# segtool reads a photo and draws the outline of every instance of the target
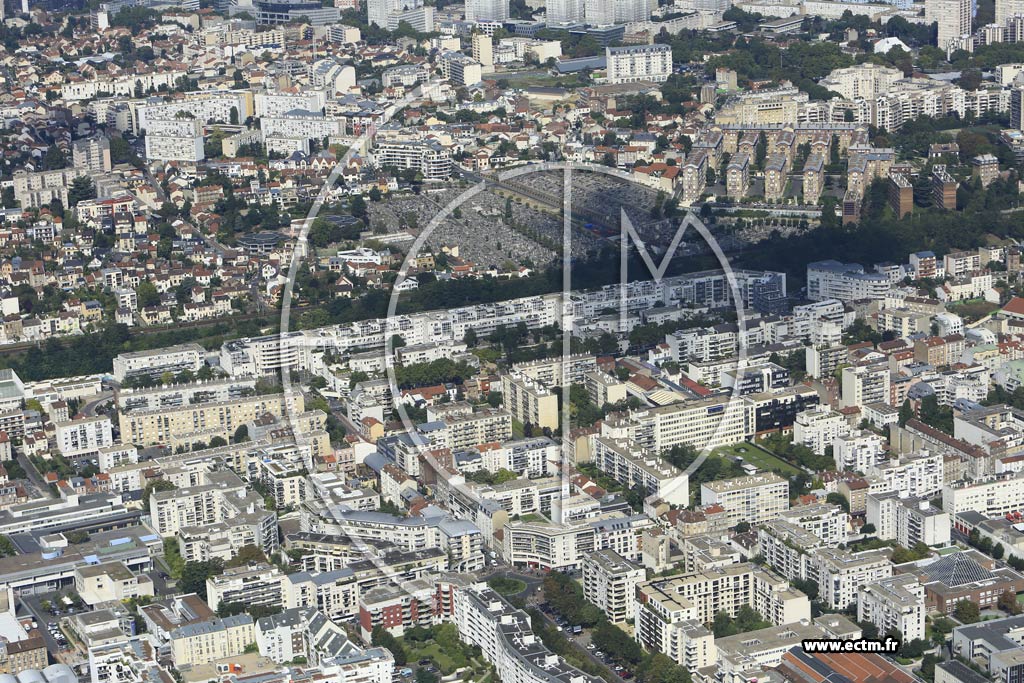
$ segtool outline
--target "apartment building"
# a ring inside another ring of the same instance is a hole
[[[61,454],[67,458],[74,458],[86,455],[96,454],[99,450],[113,445],[112,425],[109,418],[104,415],[54,423],[56,446]]]
[[[382,542],[389,543],[407,552],[439,548],[448,553],[451,571],[478,571],[484,567],[484,544],[481,532],[473,523],[457,519],[435,507],[428,508],[419,516],[402,517],[375,511],[353,510],[344,505],[330,508],[323,518],[308,507],[304,507],[301,520],[303,531],[339,535],[369,543]]]
[[[749,563],[741,563],[681,575],[655,579],[638,585],[636,591],[635,623],[637,640],[648,650],[662,652],[681,663],[685,662],[690,654],[679,648],[687,639],[679,626],[687,622],[710,623],[719,611],[734,616],[743,604],[752,607],[773,624],[780,625],[810,620],[810,604],[806,595],[792,588],[786,580],[770,571]]]
[[[737,201],[742,199],[748,194],[750,186],[750,155],[746,152],[738,152],[730,158],[726,171],[726,184],[727,194],[730,200]]]
[[[837,437],[841,437],[849,433],[851,427],[845,417],[825,404],[821,404],[810,408],[797,414],[793,426],[793,443],[805,445],[818,455],[824,455],[827,447],[832,446]]]
[[[774,519],[789,508],[789,484],[786,479],[776,474],[768,472],[747,476],[704,483],[701,486],[701,506],[720,505],[727,511],[731,527],[743,521],[754,524]]]
[[[876,464],[871,468],[861,471],[870,475],[873,481],[876,477],[879,482],[875,487],[878,491],[894,491],[901,497],[931,498],[940,493],[945,482],[944,467],[944,454],[936,452],[922,451],[904,456],[886,460]]]
[[[202,471],[194,477],[195,484],[166,491],[154,491],[150,497],[150,523],[155,531],[164,538],[178,535],[185,559],[208,559],[230,553],[247,544],[257,545],[267,556],[277,552],[278,546],[276,515],[272,512],[264,510],[262,496],[248,490],[245,483],[233,471]]]
[[[258,563],[244,566],[226,568],[221,574],[206,579],[207,602],[212,610],[217,611],[222,604],[241,604],[257,606],[280,607],[283,603],[283,591],[284,575],[277,566],[263,563]]]
[[[73,167],[92,173],[110,172],[112,166],[110,152],[110,143],[108,138],[101,135],[74,141],[72,147]]]
[[[825,186],[825,170],[826,160],[824,155],[819,152],[815,152],[808,155],[803,168],[802,177],[802,193],[804,205],[817,205]]]
[[[480,410],[482,411],[462,412],[446,416],[435,435],[442,446],[456,450],[468,449],[481,444],[510,441],[512,437],[512,416],[507,410]]]
[[[558,397],[546,387],[525,376],[512,373],[502,375],[502,405],[519,422],[543,429],[557,430],[559,425],[559,404]]]
[[[612,623],[624,623],[632,620],[634,616],[634,599],[635,587],[646,579],[646,569],[628,561],[613,550],[599,550],[584,557],[582,569],[584,594],[586,599],[601,609]]]
[[[620,439],[628,439],[650,452],[659,454],[677,445],[691,445],[699,450],[742,442],[753,435],[755,426],[753,404],[742,400],[732,401],[730,396],[719,396],[713,398],[631,411],[621,419],[610,418],[602,424],[602,435]]]
[[[888,92],[895,82],[903,79],[904,75],[901,70],[876,64],[867,63],[851,67],[835,69],[820,81],[820,85],[838,94],[845,100],[873,99]]]
[[[627,441],[614,440],[606,437],[595,437],[591,449],[592,461],[600,470],[620,483],[628,490],[640,485],[650,495],[655,496],[667,503],[685,506],[689,505],[689,488],[687,475],[677,468],[652,454]]]
[[[207,351],[198,344],[190,343],[169,347],[142,351],[121,353],[113,359],[113,376],[116,381],[123,384],[126,379],[141,376],[154,378],[168,372],[176,375],[186,370],[194,373],[203,367]]]
[[[246,613],[235,616],[194,623],[177,628],[170,632],[169,642],[172,661],[177,668],[201,665],[218,660],[243,654],[247,646],[255,642],[255,631],[253,619]]]
[[[880,403],[891,404],[890,381],[890,372],[887,364],[877,364],[850,366],[843,368],[841,378],[841,407],[859,407],[873,403]]]
[[[582,672],[566,664],[564,660],[547,649],[533,631],[526,613],[512,607],[490,588],[477,584],[454,589],[452,622],[457,626],[461,640],[471,645],[479,647],[485,659],[494,666],[498,678],[502,681],[528,683],[557,683],[567,681],[574,683],[601,683],[601,679]]]
[[[606,48],[606,83],[617,84],[650,81],[655,82],[665,82],[672,73],[672,48],[668,45],[655,43],[650,45],[635,45]]]
[[[956,481],[944,485],[942,494],[943,510],[953,516],[966,511],[975,511],[991,518],[1004,516],[1013,512],[1024,511],[1024,471],[993,475],[973,481]]]
[[[845,609],[857,599],[857,593],[861,585],[892,576],[892,565],[889,559],[890,551],[884,550],[871,550],[854,553],[844,550],[828,548],[820,548],[814,553],[813,568],[813,578],[818,582],[820,599],[834,609]]]
[[[914,497],[902,498],[894,491],[880,493],[869,493],[866,498],[866,521],[875,526],[877,537],[882,540],[896,540],[902,547],[910,548],[920,543],[930,546],[947,546],[951,539],[951,518],[949,514],[932,506],[927,499]]]
[[[807,270],[807,298],[813,301],[819,301],[825,299],[837,299],[844,302],[849,302],[864,299],[883,299],[891,286],[887,276],[877,273],[869,273],[859,264],[846,264],[833,260],[808,263]]]
[[[152,118],[146,121],[145,134],[145,154],[148,161],[181,161],[196,162],[205,159],[205,154],[201,122],[193,118]]]
[[[122,442],[143,446],[162,444],[175,448],[182,446],[189,448],[196,442],[207,443],[216,436],[228,441],[240,426],[267,415],[282,419],[289,415],[298,414],[304,412],[304,402],[302,394],[297,392],[293,395],[279,394],[256,395],[206,403],[182,406],[177,408],[150,408],[123,413],[118,417]]]
[[[899,632],[904,642],[926,638],[925,619],[926,614],[924,586],[912,575],[900,574],[895,576],[868,583],[859,589],[857,601],[857,621],[873,623],[881,635],[895,631]]]
[[[878,434],[865,430],[854,430],[834,438],[832,443],[834,460],[838,471],[867,473],[873,471],[876,465],[887,460],[888,456],[885,451],[885,440]]]

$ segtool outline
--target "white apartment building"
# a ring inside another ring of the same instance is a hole
[[[419,172],[426,180],[444,180],[451,176],[452,162],[449,152],[438,144],[431,142],[399,142],[381,142],[373,149],[373,159],[378,166],[393,166],[400,169],[413,169]]]
[[[602,471],[629,489],[639,485],[650,495],[656,496],[667,503],[685,506],[689,505],[689,491],[688,476],[676,467],[627,441],[619,441],[604,437],[595,437],[592,446],[592,462]]]
[[[630,562],[612,550],[600,550],[584,557],[582,570],[584,595],[587,600],[601,609],[612,623],[623,623],[633,620],[635,604],[634,595],[636,586],[646,580],[646,569]]]
[[[901,634],[903,642],[926,638],[925,620],[926,612],[924,587],[914,575],[900,574],[895,576],[868,583],[859,589],[857,603],[857,621],[873,623],[881,635],[896,630]]]
[[[834,445],[834,441],[839,437],[850,433],[850,424],[845,417],[830,408],[824,403],[820,403],[812,408],[797,414],[796,420],[793,424],[793,442],[805,445],[818,456],[823,456],[827,446]]]
[[[946,50],[950,42],[970,34],[973,15],[973,8],[971,0],[925,0],[925,20],[927,24],[938,23],[938,29],[937,44],[939,49]]]
[[[100,471],[108,473],[118,467],[138,463],[138,452],[135,446],[131,445],[114,444],[106,447],[99,448],[97,452],[97,465]]]
[[[789,483],[785,478],[770,472],[730,479],[709,482],[701,484],[701,506],[719,504],[728,512],[730,527],[744,521],[753,524],[776,518],[789,507]]]
[[[927,499],[915,497],[901,498],[895,491],[883,493],[869,493],[866,498],[866,520],[875,526],[877,537],[882,540],[896,540],[902,547],[910,548],[920,542],[928,546],[947,546],[951,539],[951,518],[949,513],[933,508]]]
[[[327,94],[323,89],[304,88],[301,92],[268,91],[256,93],[254,97],[254,115],[259,118],[281,116],[294,110],[313,111],[320,111],[327,103]]]
[[[963,481],[953,482],[944,486],[942,495],[943,510],[953,516],[965,511],[976,511],[988,517],[1002,517],[1009,513],[1024,510],[1024,471],[1013,473],[1006,473],[975,481]]]
[[[147,159],[151,161],[202,161],[205,157],[201,121],[189,118],[170,118],[166,119],[151,119],[146,122],[145,151]]]
[[[77,169],[94,173],[109,172],[112,168],[109,139],[102,135],[75,141],[72,145],[73,166]]]
[[[583,21],[585,17],[585,0],[549,0],[546,4],[546,23],[554,25],[576,23]]]
[[[657,44],[613,47],[606,47],[606,66],[607,72],[606,83],[613,84],[650,81],[655,82],[665,82],[672,73],[672,50],[670,45]]]
[[[866,63],[856,66],[836,69],[818,83],[822,86],[838,94],[846,100],[873,99],[878,96],[887,93],[895,82],[904,78],[902,70],[871,63]]]
[[[848,366],[843,368],[841,378],[841,407],[860,407],[872,403],[880,403],[891,404],[890,383],[890,372],[887,364]]]
[[[266,606],[281,606],[283,602],[283,589],[284,575],[278,567],[274,565],[259,563],[254,565],[227,568],[220,574],[208,577],[206,581],[207,601],[211,609],[215,611],[223,604],[239,604]]]
[[[458,629],[460,640],[479,647],[485,659],[494,666],[498,679],[507,683],[558,683],[566,681],[573,683],[601,683],[601,679],[584,673],[570,666],[560,657],[549,651],[532,630],[529,618],[525,612],[513,608],[491,589],[478,585],[454,588],[452,599],[452,621]]]
[[[832,260],[807,264],[807,296],[809,300],[837,299],[844,302],[849,302],[864,299],[884,299],[891,285],[887,276],[879,273],[869,273],[859,264],[846,264]]]
[[[465,4],[465,20],[469,22],[505,22],[509,17],[509,0],[467,0]]]
[[[841,472],[846,471],[865,473],[872,471],[876,465],[888,458],[885,452],[885,441],[880,435],[864,430],[856,430],[834,438],[832,445],[836,469]]]
[[[292,111],[274,116],[264,116],[261,120],[261,129],[265,137],[282,137],[306,139],[318,139],[344,136],[346,132],[345,120],[328,118],[318,111],[291,110]]]
[[[100,449],[113,445],[112,424],[106,415],[55,423],[55,438],[57,447],[61,454],[68,458],[73,458],[88,454],[96,454]]]
[[[779,514],[779,519],[794,524],[815,535],[824,545],[835,546],[846,542],[850,524],[850,515],[839,506],[821,503],[813,505],[803,505],[791,508]]]
[[[200,344],[190,343],[166,348],[123,353],[113,359],[113,378],[120,383],[124,383],[127,378],[138,376],[158,377],[166,372],[177,374],[185,370],[195,373],[203,366],[207,352]]]
[[[814,579],[818,582],[820,599],[834,609],[845,609],[856,600],[860,586],[892,575],[892,565],[889,559],[889,552],[882,550],[871,550],[854,553],[845,550],[826,548],[819,548],[814,555]]]
[[[308,508],[303,508],[302,521],[302,531],[341,535],[353,540],[368,542],[386,542],[408,552],[433,548],[440,548],[448,553],[451,571],[479,571],[484,565],[483,537],[480,531],[473,523],[455,518],[435,507],[425,511],[429,516],[402,517],[375,511],[353,510],[344,505],[330,508],[325,517],[320,517]]]
[[[894,491],[901,497],[911,497],[930,498],[940,493],[944,484],[944,458],[942,453],[933,453],[923,451],[919,453],[884,461],[867,470],[862,470],[873,478],[877,477],[881,483],[872,485],[873,490]]]
[[[691,667],[714,663],[713,652],[701,638],[695,643],[685,635],[686,628],[694,622],[701,624],[710,623],[719,611],[734,616],[743,604],[752,607],[773,624],[780,625],[810,620],[810,603],[806,595],[790,587],[787,581],[770,571],[749,563],[740,563],[702,571],[648,581],[637,586],[635,615],[636,639],[648,650],[662,652],[678,663]],[[701,653],[692,652],[686,645],[700,645]]]
[[[699,450],[738,443],[745,440],[755,432],[754,405],[748,400],[733,401],[730,396],[721,396],[713,398],[630,411],[623,419],[608,419],[602,425],[602,435],[614,438],[631,440],[652,453],[661,453],[677,445],[689,445]]]
[[[439,62],[441,69],[442,76],[456,86],[468,86],[480,83],[482,79],[482,65],[466,55],[456,52],[445,52]]]

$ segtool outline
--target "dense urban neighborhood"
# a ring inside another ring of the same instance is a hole
[[[1021,683],[1024,671],[1024,0],[0,0],[0,683]]]

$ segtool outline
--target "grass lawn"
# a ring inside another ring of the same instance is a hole
[[[792,465],[780,459],[770,452],[759,446],[748,442],[742,442],[728,446],[724,446],[716,449],[715,453],[723,457],[737,456],[752,465],[766,471],[778,471],[788,476],[799,474],[799,469]]]
[[[498,576],[492,578],[488,581],[488,585],[498,593],[504,596],[519,594],[526,590],[527,584],[521,580]]]
[[[988,302],[982,299],[972,299],[949,304],[948,308],[953,312],[965,319],[965,322],[973,322],[981,319],[1000,308],[998,304]]]
[[[466,665],[467,661],[461,661],[457,663],[454,659],[442,650],[438,643],[433,641],[429,641],[421,644],[418,643],[404,642],[409,662],[416,662],[422,659],[429,659],[434,663],[443,674],[449,673],[460,667]]]

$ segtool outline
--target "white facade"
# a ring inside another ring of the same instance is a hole
[[[914,575],[902,574],[867,584],[859,590],[857,604],[857,621],[873,623],[882,635],[897,629],[904,643],[917,639],[925,639],[925,602],[924,587]]]
[[[607,76],[607,83],[615,84],[646,81],[665,82],[672,73],[672,50],[669,45],[659,44],[648,45],[613,47],[606,48]]]
[[[105,416],[94,417],[57,423],[55,427],[55,436],[58,449],[63,456],[71,458],[86,454],[96,453],[99,449],[107,447],[113,444],[112,425],[109,419]]]

